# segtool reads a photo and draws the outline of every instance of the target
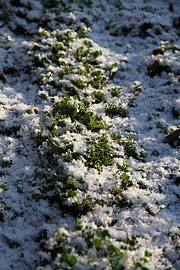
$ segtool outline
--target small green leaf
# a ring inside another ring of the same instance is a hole
[[[110,237],[110,235],[108,231],[109,230],[96,230],[96,235],[100,237],[100,238],[104,238],[107,237],[105,236]]]
[[[43,130],[42,123],[40,123],[40,130],[41,136],[43,134]]]
[[[78,38],[80,38],[80,39],[85,37],[86,33],[86,30],[84,28],[80,28],[78,31]]]
[[[96,249],[100,249],[102,245],[102,243],[101,239],[95,239],[93,242],[94,245]]]
[[[75,256],[74,255],[70,255],[72,256],[69,256],[69,264],[72,266],[77,263],[77,260]]]
[[[144,254],[145,254],[146,257],[151,257],[152,255],[152,253],[146,250]]]
[[[40,36],[47,36],[47,32],[44,30],[43,29],[40,33]]]
[[[37,52],[36,51],[40,50],[40,46],[36,45],[35,44],[32,50],[33,52]]]
[[[59,135],[59,131],[54,129],[53,132],[54,135],[57,136]]]
[[[31,109],[27,109],[29,110],[26,110],[27,115],[28,114],[32,114],[33,113]]]
[[[71,185],[75,187],[77,190],[78,187],[74,181],[73,181],[71,177],[69,177],[67,184]]]
[[[145,258],[143,258],[145,257],[141,258],[141,261],[145,262],[143,263],[148,263],[149,261]]]
[[[70,189],[68,191],[67,189],[66,195],[67,193],[67,197],[75,197],[77,193],[74,191]]]
[[[119,249],[115,247],[115,246],[111,244],[111,246],[110,244],[108,248],[111,252],[112,251],[118,255],[118,256],[122,257],[123,255],[123,253],[119,251]]]
[[[102,235],[105,239],[106,236],[110,237],[110,235],[108,231],[109,230],[104,230],[102,231]]]
[[[68,262],[68,258],[69,259],[67,251],[66,251],[64,252],[63,252],[59,260],[61,262],[65,262],[63,261]]]
[[[76,226],[77,230],[79,230],[83,228],[83,224],[82,226],[81,223],[79,219],[77,219],[76,222]]]
[[[34,113],[37,114],[38,114],[38,109],[34,109]]]
[[[39,96],[43,99],[47,99],[47,98],[46,94],[42,94]]]
[[[130,177],[125,173],[124,172],[121,176],[121,179],[125,181],[129,179]]]

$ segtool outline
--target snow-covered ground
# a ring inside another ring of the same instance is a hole
[[[0,270],[50,270],[65,269],[82,270],[139,269],[176,270],[180,269],[180,143],[179,137],[180,119],[180,5],[179,0],[170,1],[156,0],[126,0],[84,0],[41,0],[36,1],[20,0],[0,0]]]

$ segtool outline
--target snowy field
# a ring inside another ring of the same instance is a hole
[[[180,0],[99,0],[95,1],[91,0],[0,0],[0,270],[130,270],[135,269],[180,270],[180,264],[180,28]]]

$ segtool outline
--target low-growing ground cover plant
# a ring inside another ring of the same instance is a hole
[[[108,103],[108,105],[106,107],[106,114],[112,117],[118,115],[116,116],[126,117],[128,113],[128,112],[127,108],[123,107],[123,104],[122,106],[121,102],[117,105],[116,105],[112,103]]]
[[[73,0],[63,1],[58,0],[6,1],[1,0],[0,5],[0,49],[1,53],[0,74],[0,219],[1,228],[0,247],[1,252],[0,265],[4,270],[10,270],[14,268],[32,270],[46,270],[69,269],[79,270],[152,269],[179,269],[179,217],[178,213],[179,207],[179,97],[179,22],[179,6],[176,1],[170,4],[162,1],[112,1],[108,0],[86,1]]]
[[[48,109],[42,112],[45,117],[41,125],[41,130],[38,135],[36,140],[39,146],[39,154],[42,161],[41,172],[37,170],[36,177],[40,177],[44,181],[43,188],[50,202],[58,202],[60,209],[73,216],[81,218],[89,213],[95,214],[96,209],[102,211],[104,207],[111,207],[115,204],[117,208],[124,208],[132,206],[132,202],[123,195],[123,192],[134,184],[127,173],[128,165],[126,161],[119,167],[114,163],[114,159],[119,155],[116,147],[111,146],[111,142],[119,140],[119,145],[124,147],[124,155],[137,157],[135,142],[131,141],[132,135],[123,138],[119,135],[113,134],[111,140],[107,133],[113,126],[107,125],[103,118],[92,110],[94,104],[102,104],[107,103],[108,92],[110,92],[113,98],[119,98],[121,93],[121,88],[116,87],[112,88],[106,88],[108,80],[112,79],[112,70],[117,66],[112,64],[111,68],[100,69],[98,58],[102,56],[102,52],[93,49],[93,43],[85,38],[85,31],[82,30],[83,35],[79,32],[69,30],[61,32],[57,30],[51,33],[43,34],[45,30],[41,30],[40,34],[42,41],[36,45],[32,45],[34,49],[30,53],[34,67],[39,69],[43,75],[40,85],[41,88],[39,96],[46,105]],[[93,241],[94,234],[86,239],[89,241],[86,248],[91,249],[95,256],[93,260],[89,259],[86,262],[82,263],[80,258],[85,258],[90,251],[86,250],[80,252],[77,257],[76,252],[70,246],[66,248],[67,240],[63,243],[65,235],[58,237],[58,244],[49,249],[54,253],[58,246],[57,259],[53,256],[55,260],[53,264],[55,268],[71,269],[79,269],[81,264],[97,267],[104,261],[105,265],[114,269],[121,267],[123,270],[129,248],[121,245],[120,249],[111,242],[109,233],[105,230],[97,230],[97,235]],[[86,177],[81,176],[77,178],[74,171],[70,172],[69,168],[75,163],[84,162],[84,167],[85,171],[90,171],[94,168],[100,176],[104,170],[111,168],[113,170],[118,169],[115,176],[99,181],[95,178],[91,180],[92,182],[90,186]],[[127,110],[120,100],[118,107],[109,101],[108,105],[102,107],[106,115],[112,116],[127,117]],[[76,149],[77,138],[82,139],[87,138],[83,142],[83,149],[79,151]],[[53,258],[49,259],[42,256],[40,264],[43,266],[48,265]],[[76,94],[72,96],[67,90],[67,84],[76,89]],[[69,57],[70,61],[68,65],[60,59]],[[78,49],[74,51],[74,45],[78,42],[82,44]],[[83,237],[91,231],[91,229],[86,228],[83,232]],[[53,94],[49,90],[48,85],[55,86]],[[44,57],[37,56],[37,51],[44,52]],[[97,186],[96,194],[90,192]],[[110,187],[107,189],[102,187],[109,183]],[[134,268],[142,263],[136,262]],[[54,62],[54,54],[58,57]],[[80,231],[73,231],[79,235]],[[58,66],[55,68],[48,68],[52,66]],[[94,96],[95,102],[90,96]],[[49,42],[51,36],[53,41]],[[110,240],[105,240],[107,236]],[[47,44],[45,48],[43,44]],[[104,132],[99,136],[100,132]],[[103,256],[100,260],[99,256]],[[106,257],[110,259],[102,259]],[[43,159],[46,158],[47,162]]]
[[[88,144],[90,145],[90,148],[87,149],[85,158],[86,158],[85,166],[86,165],[89,167],[96,168],[99,172],[102,170],[102,166],[108,166],[113,164],[113,158],[115,155],[112,148],[109,144],[107,137],[104,134],[102,137],[93,139],[94,140],[88,140]]]

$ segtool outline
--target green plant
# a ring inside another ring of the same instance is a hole
[[[122,193],[119,197],[119,194],[115,196],[115,202],[118,207],[122,208],[131,207],[133,204],[131,200],[126,198]]]
[[[102,171],[103,166],[108,166],[113,164],[113,159],[115,155],[113,151],[113,149],[108,143],[108,139],[106,135],[104,135],[100,137],[99,138],[90,140],[88,138],[87,143],[89,144],[90,148],[87,149],[85,157],[86,160],[85,165],[89,167],[89,168],[93,168],[97,169],[99,173]]]
[[[85,36],[87,32],[85,28],[81,28],[77,31],[78,37],[79,39],[80,37],[80,39],[85,37]]]
[[[133,134],[131,134],[127,136],[126,139],[125,141],[124,139],[123,145],[125,153],[127,156],[131,156],[135,158],[137,158],[137,151],[135,146],[135,142],[133,140],[132,142],[132,137],[133,139],[135,135]]]
[[[83,43],[85,45],[89,48],[93,46],[92,43],[92,41],[88,40],[84,40]]]
[[[40,36],[42,36],[47,37],[48,35],[47,31],[46,31],[42,29],[40,32]]]
[[[110,89],[107,91],[111,92],[112,97],[120,97],[122,90],[122,88],[120,87],[115,87]]]
[[[107,77],[106,79],[105,75],[104,77],[102,71],[98,70],[97,71],[93,71],[91,74],[91,79],[89,83],[93,88],[100,89],[104,87],[105,86],[106,86]]]
[[[125,117],[127,117],[128,113],[128,109],[123,106],[121,102],[120,101],[118,106],[116,106],[116,105],[112,103],[108,103],[108,105],[107,105],[105,110],[106,114],[107,115],[111,117],[115,116],[116,115],[120,116],[124,118]]]
[[[60,79],[62,79],[64,75],[67,75],[72,73],[73,69],[72,65],[65,65],[67,66],[63,66],[61,70],[61,72],[60,70],[58,74]]]
[[[103,93],[100,91],[95,91],[94,90],[93,95],[95,99],[95,103],[97,103],[106,102],[106,98],[104,94],[105,93]]]
[[[84,89],[86,86],[85,82],[83,80],[79,79],[78,80],[73,82],[73,83],[76,87],[80,89]]]
[[[77,61],[79,61],[79,62],[83,60],[83,56],[84,58],[87,54],[87,51],[84,51],[84,47],[82,46],[78,48],[76,52],[76,56],[75,54]]]
[[[77,50],[75,54],[76,60],[79,62],[81,62],[92,65],[98,65],[98,63],[97,58],[102,55],[102,51],[95,51],[91,50],[91,45],[90,47],[89,45],[87,50],[82,46],[80,46]]]
[[[117,64],[118,63],[114,63],[109,67],[105,69],[109,72],[109,78],[112,79],[114,78],[116,74],[118,69],[116,68]]]
[[[78,102],[76,103],[69,99],[70,98],[66,95],[62,96],[62,100],[53,104],[53,108],[52,113],[55,119],[52,122],[53,125],[51,129],[56,126],[65,126],[64,118],[65,119],[69,117],[70,117],[71,121],[77,124],[78,123],[85,125],[88,130],[95,131],[95,132],[100,130],[101,129],[107,129],[108,127],[104,121],[103,121],[101,116],[98,116],[96,113],[94,116],[93,112],[89,111],[88,112],[89,102],[85,100],[78,101],[78,97],[74,97]]]
[[[131,156],[135,158],[137,158],[137,151],[135,146],[135,142],[132,140],[135,136],[135,134],[134,133],[130,133],[132,134],[128,134],[124,139],[121,135],[117,134],[111,134],[111,138],[117,142],[118,144],[123,146],[125,153],[127,156]]]
[[[131,187],[133,184],[132,180],[130,180],[130,176],[128,175],[124,172],[123,174],[122,172],[121,179],[121,188],[125,190],[129,187]]]
[[[48,58],[44,57],[40,57],[39,55],[35,55],[34,57],[33,64],[37,67],[41,67],[46,68],[46,66],[50,64],[50,60],[49,62]]]
[[[70,31],[68,30],[62,34],[62,32],[61,32],[58,30],[56,30],[56,34],[55,34],[57,41],[61,42],[65,45],[64,46],[68,47],[70,46],[70,42],[71,44],[74,40],[72,36],[72,32],[74,31]]]
[[[139,181],[138,184],[140,189],[147,189],[147,185],[142,181]]]

